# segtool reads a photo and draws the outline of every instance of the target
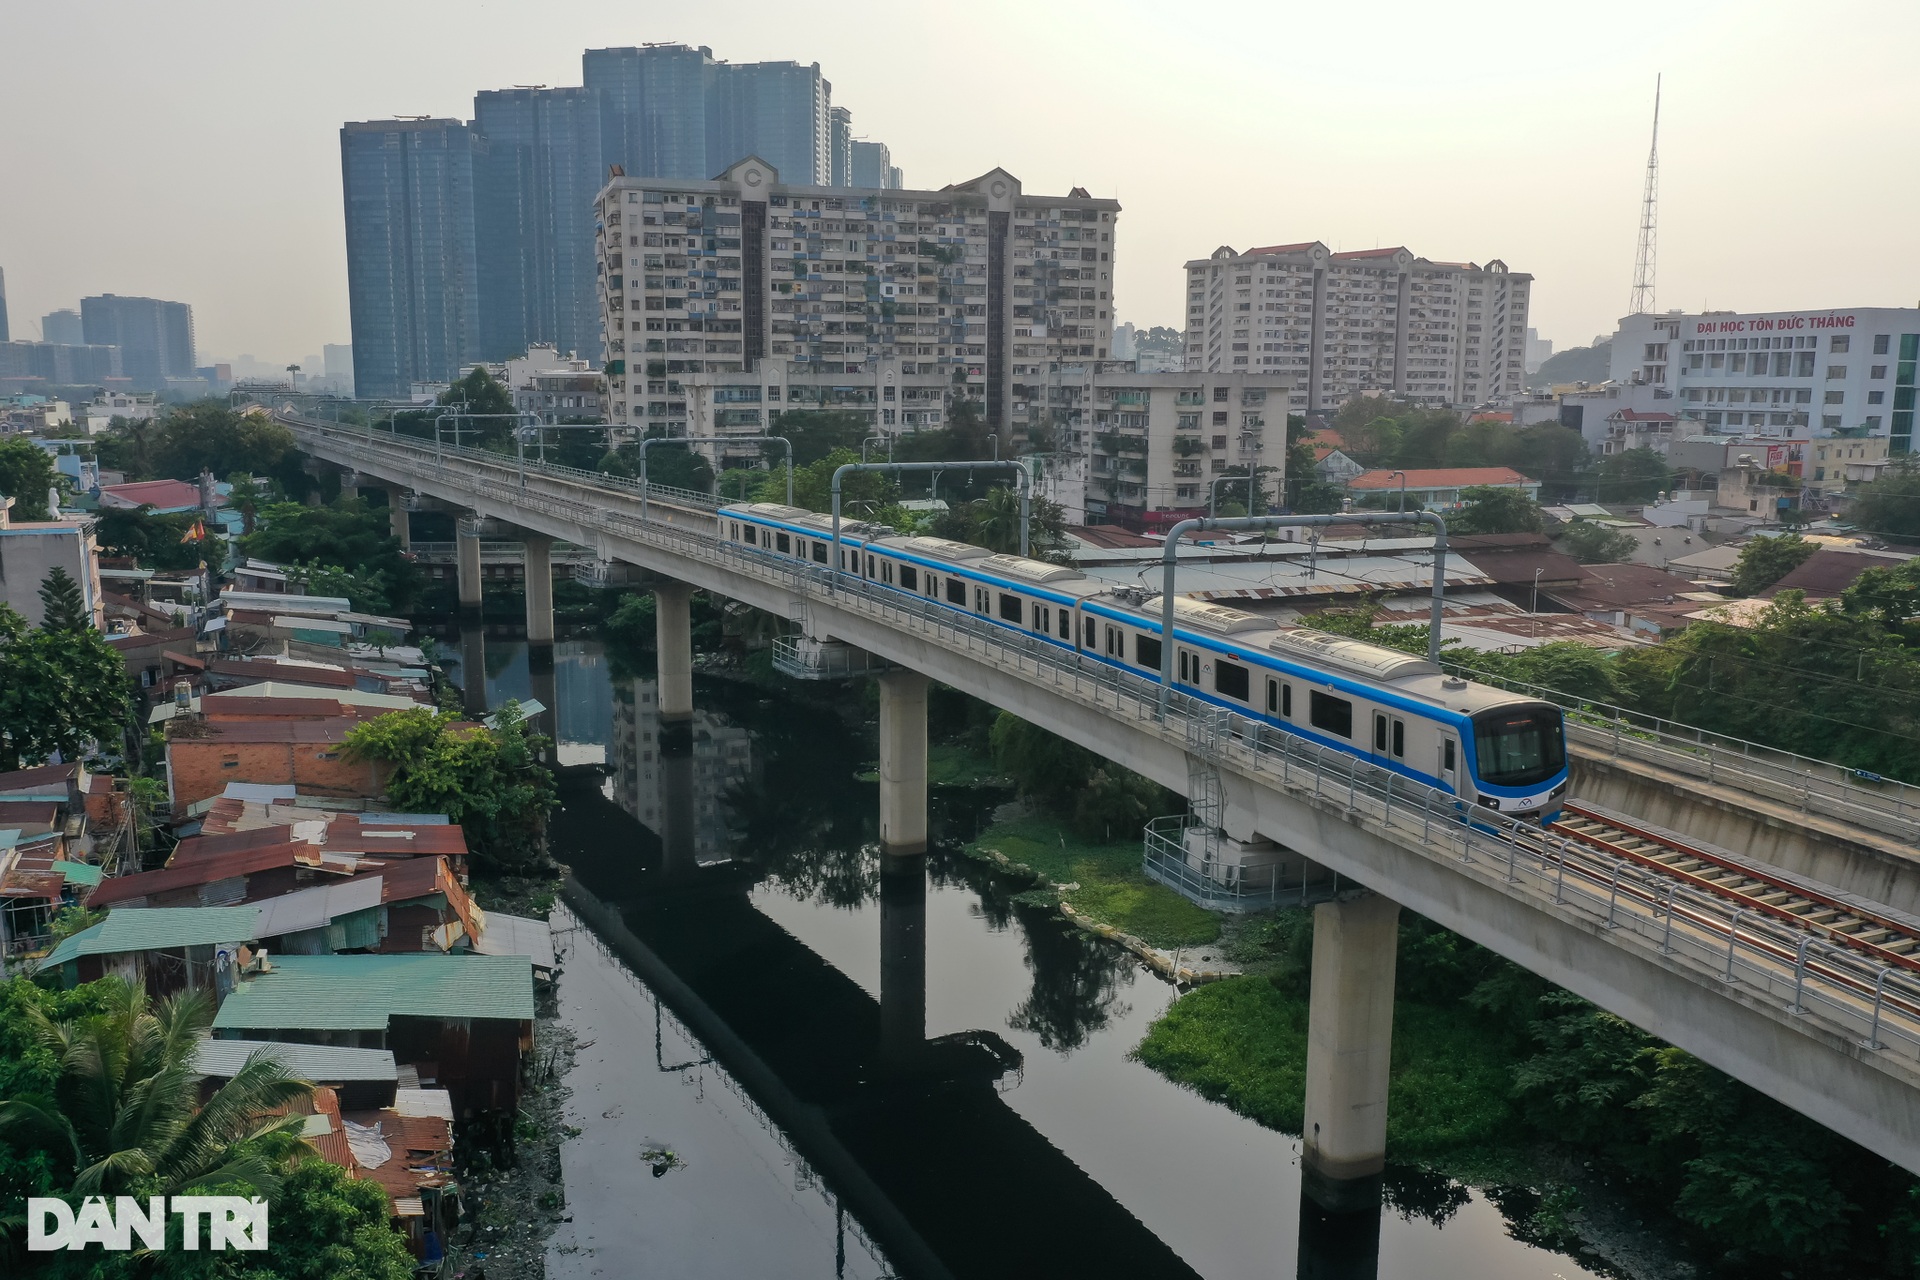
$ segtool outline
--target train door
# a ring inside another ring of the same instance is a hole
[[[1405,719],[1387,712],[1377,711],[1373,713],[1373,753],[1376,759],[1383,763],[1405,765],[1407,745],[1407,725]]]
[[[1457,739],[1452,732],[1442,728],[1439,734],[1437,768],[1437,775],[1443,786],[1459,794],[1463,791],[1459,784],[1459,751]]]

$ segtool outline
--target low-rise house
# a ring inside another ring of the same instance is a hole
[[[111,911],[102,922],[66,938],[43,960],[40,971],[56,973],[65,988],[107,977],[119,977],[144,988],[157,1000],[181,991],[208,990],[220,999],[231,988],[242,945],[256,939],[259,911],[253,906],[230,907],[122,908]]]
[[[399,1070],[390,1051],[240,1039],[206,1038],[197,1043],[192,1068],[204,1078],[203,1099],[224,1081],[233,1077],[257,1053],[279,1062],[293,1077],[335,1089],[340,1106],[348,1110],[380,1109],[394,1105],[399,1084]]]
[[[1874,568],[1894,568],[1914,557],[1905,554],[1858,549],[1821,547],[1762,594],[1769,598],[1788,590],[1801,591],[1808,600],[1838,599],[1864,572]]]
[[[1462,468],[1416,469],[1399,472],[1377,469],[1363,472],[1345,482],[1349,493],[1373,506],[1397,509],[1404,486],[1406,509],[1410,511],[1424,509],[1439,512],[1456,509],[1464,504],[1463,491],[1472,488],[1508,488],[1522,490],[1529,498],[1538,499],[1539,483],[1508,467],[1466,467]]]
[[[442,1260],[445,1238],[458,1220],[458,1188],[453,1179],[453,1097],[444,1089],[399,1088],[391,1105],[373,1109],[351,1106],[342,1090],[322,1085],[307,1103],[307,1118],[301,1134],[321,1158],[346,1170],[354,1178],[375,1182],[388,1195],[392,1215],[416,1257],[429,1266]]]
[[[448,1089],[457,1110],[518,1107],[521,1058],[531,1047],[535,1008],[532,966],[525,956],[397,954],[372,955],[276,956],[259,958],[222,1005],[213,1024],[215,1036],[389,1049],[398,1062],[416,1066],[422,1083]]]
[[[346,736],[360,722],[357,716],[343,715],[324,719],[254,719],[219,722],[176,717],[169,723],[167,753],[170,798],[175,814],[183,814],[193,804],[220,795],[230,780],[291,785],[314,794],[370,798],[382,795],[392,765],[379,761],[349,759],[344,749]]]
[[[39,592],[42,585],[54,569],[63,569],[79,588],[83,604],[95,629],[104,629],[103,598],[99,568],[99,553],[90,519],[60,519],[45,521],[21,521],[13,518],[14,496],[0,496],[0,602],[11,607],[37,627],[45,615]]]
[[[1654,637],[1687,627],[1689,614],[1697,610],[1700,602],[1692,598],[1693,584],[1686,578],[1642,564],[1619,563],[1582,566],[1583,576],[1578,586],[1543,588],[1542,596],[1558,607]]]

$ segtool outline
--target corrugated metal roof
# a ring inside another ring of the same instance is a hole
[[[69,860],[62,860],[55,863],[55,869],[60,871],[68,883],[92,886],[98,886],[104,877],[104,869],[97,865]]]
[[[382,901],[382,881],[379,875],[356,878],[336,884],[322,885],[260,900],[254,904],[259,913],[257,938],[267,939],[324,926],[336,918],[378,907]]]
[[[167,948],[245,942],[257,937],[255,930],[259,912],[255,906],[230,907],[122,908],[111,912],[105,921],[62,941],[45,962],[50,968],[88,955],[115,954]]]
[[[240,983],[220,1008],[214,1029],[382,1030],[395,1015],[429,1018],[482,1018],[530,1020],[535,1016],[530,958],[522,956],[420,954],[272,957],[271,970]]]
[[[222,1078],[233,1077],[254,1053],[263,1051],[299,1078],[320,1084],[396,1080],[398,1073],[393,1054],[388,1050],[233,1039],[203,1039],[196,1045],[193,1068],[204,1075]]]
[[[473,941],[474,949],[481,954],[494,955],[505,954],[529,956],[535,966],[550,971],[555,968],[556,962],[549,922],[543,920],[514,916],[494,911],[484,912],[484,925]]]

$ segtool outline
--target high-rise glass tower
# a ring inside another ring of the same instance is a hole
[[[694,179],[710,178],[709,107],[717,66],[709,48],[668,44],[639,47],[592,49],[583,53],[583,84],[597,96],[601,111],[602,162],[621,165],[628,173]]]
[[[191,308],[185,303],[108,294],[81,299],[83,338],[87,345],[119,347],[121,354],[122,375],[131,380],[136,390],[160,390],[168,377],[193,378],[195,370],[194,332]]]
[[[476,251],[474,184],[487,159],[487,141],[477,130],[451,119],[403,119],[345,124],[340,131],[356,394],[362,397],[406,396],[413,381],[450,381],[479,351],[482,302]]]
[[[783,181],[795,185],[832,185],[831,84],[822,76],[819,64],[804,65],[794,62],[718,64],[709,105],[707,128],[709,177],[748,155],[756,155],[779,170]]]
[[[6,342],[11,340],[7,309],[4,269],[0,269],[0,342]]]
[[[487,149],[477,168],[475,219],[476,252],[485,301],[481,316],[479,358],[496,362],[525,353],[531,343],[546,342],[596,361],[600,358],[600,325],[594,287],[593,201],[604,180],[600,105],[587,88],[518,88],[476,93],[473,127],[486,137]]]

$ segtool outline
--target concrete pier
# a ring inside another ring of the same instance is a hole
[[[460,671],[463,710],[470,716],[476,719],[486,716],[487,711],[484,629],[476,622],[462,625],[460,636]]]
[[[673,581],[655,587],[660,717],[663,723],[690,722],[693,711],[692,688],[692,659],[690,625],[690,599],[692,587]]]
[[[527,638],[530,647],[545,646],[548,651],[548,662],[551,666],[551,649],[555,636],[551,550],[554,539],[543,535],[528,532],[524,537],[524,577]]]
[[[411,537],[410,512],[406,504],[406,488],[390,485],[385,488],[389,513],[390,535],[399,541],[403,551],[411,549]]]
[[[462,627],[479,625],[482,606],[482,589],[481,547],[478,520],[472,517],[463,517],[457,522],[456,561],[459,613]]]
[[[1315,908],[1303,1141],[1303,1175],[1311,1189],[1316,1180],[1332,1192],[1380,1175],[1384,1165],[1399,905],[1371,892],[1363,896],[1321,904]]]
[[[928,769],[928,677],[917,672],[893,671],[878,677],[880,696],[879,772],[880,778],[880,834],[883,856],[925,853],[928,841],[927,791]]]

